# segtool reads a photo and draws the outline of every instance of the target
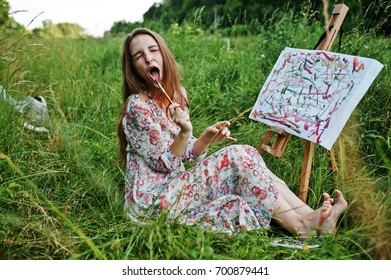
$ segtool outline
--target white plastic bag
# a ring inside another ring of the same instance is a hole
[[[15,101],[12,97],[8,96],[4,88],[0,84],[0,93],[3,97],[6,102],[13,105],[16,110],[21,113],[24,118],[24,127],[31,130],[39,132],[48,132],[48,129],[45,128],[49,118],[49,115],[46,101],[44,97],[39,95],[32,96],[28,96],[22,101]]]

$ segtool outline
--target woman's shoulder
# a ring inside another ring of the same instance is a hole
[[[189,95],[184,87],[181,87],[184,100],[186,108],[188,109],[190,108],[189,99]]]
[[[149,99],[147,98],[146,98],[140,94],[133,94],[128,97],[127,102],[126,111],[127,113],[132,112],[138,112],[141,110],[154,110],[151,105],[152,105]]]

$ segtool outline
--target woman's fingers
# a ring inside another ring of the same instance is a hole
[[[169,107],[169,111],[171,116],[173,116],[176,110],[179,109],[180,109],[180,105],[176,103],[172,103]]]
[[[176,123],[181,129],[181,130],[185,132],[193,130],[192,129],[192,127],[189,116],[184,110],[183,111],[179,104],[175,103],[173,103],[169,106],[169,110],[172,121]]]
[[[172,103],[169,107],[169,110],[172,120],[175,122],[182,120],[184,117],[186,121],[189,119],[187,113],[181,109],[180,105],[176,103]]]
[[[221,122],[217,122],[215,125],[216,128],[220,130],[223,130],[221,129],[226,128],[230,126],[230,122],[228,121],[219,121]]]
[[[219,129],[219,133],[224,136],[225,136],[230,133],[227,127],[223,127],[220,131]]]
[[[227,127],[225,128],[221,131],[221,135],[225,138],[223,139],[231,142],[235,142],[238,140],[232,137],[230,137],[231,132],[230,132],[228,128]]]
[[[227,137],[224,139],[230,142],[237,142],[237,139],[232,137]]]
[[[228,127],[231,124],[227,121],[223,121],[216,123],[216,124],[209,128],[209,130],[211,133],[210,138],[211,136],[211,142],[214,142],[212,143],[222,140],[226,140],[232,142],[237,142],[237,139],[234,138],[230,136],[231,133]]]

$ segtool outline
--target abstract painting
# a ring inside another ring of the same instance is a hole
[[[254,120],[282,129],[289,133],[318,144],[330,150],[353,111],[383,67],[377,60],[349,55],[318,50],[309,50],[285,48],[282,52],[262,88],[249,117]]]

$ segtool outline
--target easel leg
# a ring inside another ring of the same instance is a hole
[[[304,158],[302,168],[301,180],[299,193],[298,197],[303,201],[306,202],[308,193],[309,182],[311,171],[314,152],[314,143],[307,140],[306,144]]]
[[[329,152],[330,153],[331,161],[332,170],[334,173],[337,172],[337,165],[335,156],[335,152],[334,147],[332,147]]]

